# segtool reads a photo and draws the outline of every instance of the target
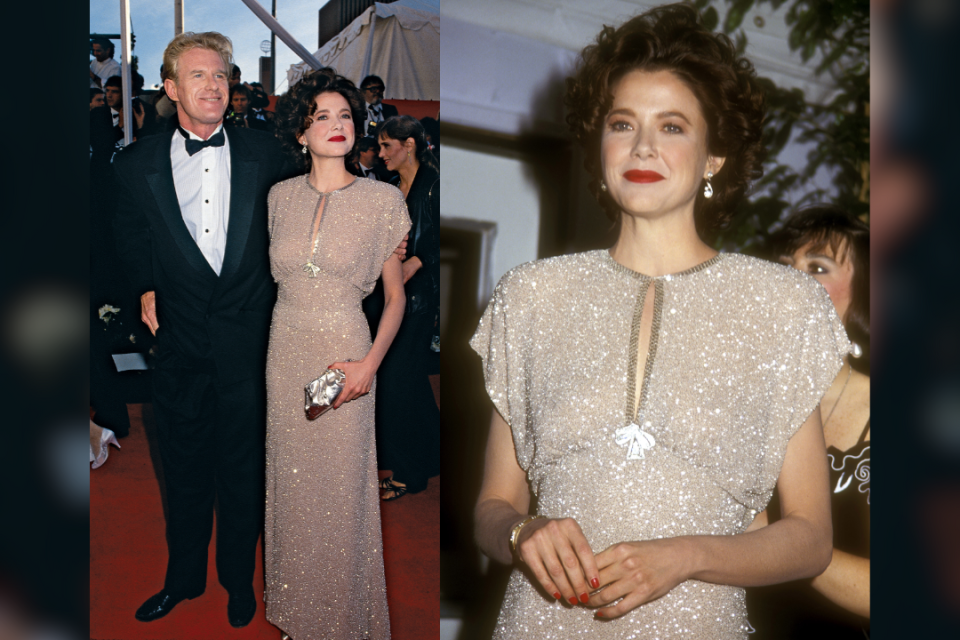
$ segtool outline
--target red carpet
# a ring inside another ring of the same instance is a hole
[[[151,420],[150,406],[130,405],[131,435],[121,440],[122,450],[111,449],[110,457],[104,466],[90,473],[90,638],[94,640],[206,640],[223,637],[278,640],[281,632],[265,620],[262,600],[251,624],[240,630],[232,628],[226,620],[227,593],[217,581],[214,560],[215,533],[210,545],[206,592],[197,599],[182,602],[166,617],[146,624],[135,620],[134,613],[144,600],[162,588],[166,561],[165,524],[161,499],[144,422]],[[433,478],[426,491],[389,503],[381,503],[386,577],[392,632],[394,640],[421,640],[439,637],[439,478]],[[263,595],[263,578],[260,547],[253,587],[255,594]]]

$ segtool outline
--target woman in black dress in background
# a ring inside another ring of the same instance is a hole
[[[813,579],[748,590],[748,609],[757,640],[822,639],[861,639],[870,635],[870,307],[869,284],[870,262],[869,227],[840,209],[822,206],[796,212],[785,221],[783,228],[772,236],[770,258],[804,271],[819,281],[827,291],[855,346],[821,402],[823,432],[830,466],[831,509],[834,534],[832,560],[826,571]],[[767,510],[759,515],[752,529],[767,522],[767,514],[779,514],[779,500],[776,494]]]
[[[388,118],[379,128],[380,155],[388,170],[399,173],[398,186],[405,197],[412,225],[403,270],[406,295],[405,315],[398,334],[379,371],[376,416],[379,468],[393,471],[392,477],[381,481],[381,499],[388,501],[425,490],[428,478],[439,474],[440,456],[440,415],[428,377],[430,346],[439,307],[439,209],[440,195],[439,172],[436,160],[428,148],[423,126],[413,117],[404,115]]]

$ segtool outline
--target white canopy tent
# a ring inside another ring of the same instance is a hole
[[[386,84],[385,99],[438,101],[440,97],[440,29],[439,0],[400,0],[389,4],[375,3],[313,55],[322,65],[334,68],[342,75],[359,84],[365,76],[372,74],[380,76]],[[312,69],[306,62],[291,66],[287,73],[288,86],[292,86]]]

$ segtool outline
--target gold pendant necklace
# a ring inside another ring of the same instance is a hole
[[[313,226],[312,249],[309,260],[302,266],[302,270],[307,273],[309,278],[315,278],[321,268],[313,263],[318,244],[319,237],[318,233],[319,229],[319,225],[324,211],[327,194],[322,194]]]

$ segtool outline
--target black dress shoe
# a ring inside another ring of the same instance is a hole
[[[248,593],[242,596],[230,594],[228,602],[228,618],[230,625],[236,628],[240,628],[244,627],[250,623],[256,611],[257,606],[256,601],[252,593]]]
[[[150,597],[138,609],[135,615],[136,619],[146,622],[152,621],[166,616],[176,605],[184,599],[175,597],[162,590],[162,591]]]

